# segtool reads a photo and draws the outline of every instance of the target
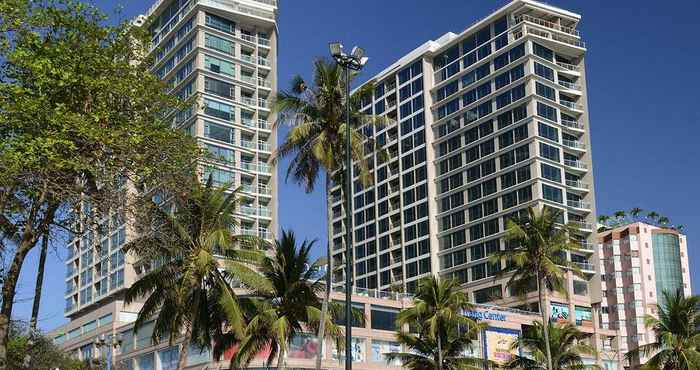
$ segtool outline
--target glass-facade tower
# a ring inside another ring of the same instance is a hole
[[[432,274],[459,280],[477,303],[493,302],[537,311],[536,294],[528,295],[524,301],[507,290],[504,278],[495,278],[502,266],[486,262],[492,252],[506,247],[504,237],[506,221],[529,207],[561,209],[563,222],[575,223],[581,250],[566,256],[581,267],[583,278],[567,272],[568,297],[555,295],[549,309],[584,327],[593,326],[593,310],[600,299],[597,255],[593,247],[595,214],[585,74],[585,45],[576,29],[580,15],[537,2],[515,0],[459,34],[448,33],[434,41],[426,42],[371,79],[376,83],[373,96],[362,103],[362,111],[390,117],[394,123],[375,131],[364,128],[389,154],[389,159],[371,158],[374,183],[364,189],[355,178],[353,193],[354,289],[413,292],[420,277]],[[338,266],[333,281],[342,282],[345,253],[342,190],[338,186],[332,190],[331,219],[333,265]]]

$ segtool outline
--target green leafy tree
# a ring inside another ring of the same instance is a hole
[[[433,357],[435,369],[440,370],[453,368],[454,364],[449,364],[443,356],[449,357],[454,362],[456,354],[452,352],[462,345],[460,341],[466,340],[461,333],[453,332],[457,326],[466,327],[469,331],[479,326],[475,322],[461,313],[472,308],[466,293],[460,289],[459,284],[454,280],[446,279],[440,280],[434,276],[421,279],[418,284],[413,306],[401,311],[397,317],[397,323],[399,327],[421,323],[420,336],[414,344],[418,346],[431,342],[437,346],[424,354],[430,353],[436,355]],[[399,334],[399,339],[411,341],[409,337]],[[442,343],[446,341],[457,341],[453,344]]]
[[[546,353],[548,346],[553,354],[552,361],[552,370],[572,370],[599,369],[598,365],[585,365],[582,355],[595,356],[596,352],[594,348],[582,341],[588,336],[579,330],[571,323],[560,324],[548,322],[549,340],[545,339],[544,325],[540,321],[535,321],[532,327],[524,331],[523,335],[513,344],[513,349],[520,349],[525,351],[529,356],[516,355],[512,361],[504,367],[510,369],[539,370],[547,368],[548,358]]]
[[[638,207],[633,207],[629,212],[630,216],[635,220],[638,220],[639,215],[643,212],[643,209],[642,209]]]
[[[465,351],[473,349],[482,326],[476,325],[461,329],[457,324],[442,329],[438,334],[441,344],[439,351],[437,341],[419,328],[422,334],[416,335],[401,331],[397,333],[397,339],[410,351],[395,353],[389,353],[383,354],[388,362],[400,361],[403,367],[412,370],[482,370],[484,364],[482,359],[464,356]]]
[[[72,0],[23,1],[11,0],[0,4],[0,143],[0,239],[5,240],[8,268],[2,288],[0,315],[0,370],[6,369],[8,329],[20,274],[26,257],[44,234],[59,234],[67,230],[78,236],[81,231],[73,227],[81,217],[107,215],[117,207],[136,207],[144,197],[126,197],[119,177],[137,185],[137,189],[179,187],[188,180],[199,150],[193,139],[172,128],[168,114],[184,107],[177,99],[167,94],[166,85],[150,72],[150,62],[146,57],[149,37],[146,31],[126,23],[113,26],[106,26],[106,16],[91,6]],[[88,203],[94,206],[92,215],[80,213]]]
[[[560,224],[561,211],[545,208],[540,211],[529,206],[527,216],[508,220],[505,239],[510,243],[509,247],[493,254],[488,259],[493,263],[500,263],[504,259],[509,269],[500,271],[499,276],[508,273],[510,277],[506,285],[519,295],[524,296],[535,288],[538,294],[539,309],[544,323],[549,320],[549,305],[548,296],[550,291],[555,291],[563,295],[567,295],[565,283],[566,269],[570,270],[576,274],[582,276],[580,268],[566,258],[567,252],[574,252],[579,250],[579,244],[572,238],[576,231],[575,227]],[[548,362],[547,370],[553,370],[551,351],[549,347],[549,343],[547,339],[545,352]],[[548,337],[548,327],[544,327],[544,337]]]
[[[125,251],[132,251],[139,259],[140,266],[149,271],[132,285],[125,294],[126,303],[130,303],[138,299],[145,299],[135,322],[136,331],[147,321],[155,318],[153,328],[152,339],[155,343],[162,338],[169,338],[171,345],[180,335],[184,337],[178,360],[178,369],[184,369],[190,342],[200,348],[209,348],[215,338],[224,336],[242,338],[245,326],[244,314],[233,286],[240,284],[249,289],[264,292],[272,288],[266,279],[253,269],[254,265],[260,263],[264,256],[262,249],[266,247],[264,242],[255,237],[235,235],[233,231],[239,228],[239,221],[235,215],[238,204],[238,190],[227,193],[227,185],[215,189],[210,177],[205,185],[197,184],[188,192],[174,197],[166,204],[152,206],[152,217],[142,229],[138,237],[124,246]]]
[[[292,79],[290,90],[278,93],[273,109],[281,115],[275,124],[287,123],[291,126],[284,140],[274,154],[275,162],[285,157],[290,159],[285,178],[304,186],[307,193],[312,192],[321,174],[325,173],[326,200],[330,205],[330,189],[333,183],[343,185],[344,167],[346,132],[346,107],[350,104],[351,146],[351,156],[358,165],[362,182],[366,184],[370,182],[369,163],[365,158],[368,153],[377,149],[372,135],[366,136],[359,128],[367,124],[373,129],[383,126],[388,119],[360,112],[361,101],[363,97],[371,96],[374,87],[372,82],[365,84],[348,99],[345,98],[345,82],[343,68],[333,62],[318,58],[314,63],[313,83],[310,87],[299,75]],[[323,315],[327,316],[331,279],[333,272],[330,257],[330,241],[327,245],[326,257],[329,265],[326,291],[322,309]],[[323,320],[318,335],[320,340],[325,329]],[[357,72],[351,72],[349,78],[351,84],[357,76]],[[322,357],[318,354],[316,368],[320,369]]]
[[[618,224],[622,222],[626,217],[626,212],[622,210],[621,210],[614,212],[614,214],[613,214]]]
[[[13,321],[10,326],[8,346],[8,368],[15,370],[57,369],[66,370],[87,370],[91,369],[91,363],[76,360],[56,346],[51,339],[32,330],[22,323]]]
[[[640,356],[650,357],[641,369],[648,370],[683,370],[700,369],[700,304],[700,296],[686,297],[680,289],[674,292],[663,291],[663,302],[657,305],[657,317],[649,315],[645,317],[645,324],[647,328],[653,330],[655,337],[655,341],[631,350],[624,356],[629,360],[633,361],[638,360]]]
[[[656,212],[654,211],[652,211],[647,213],[647,218],[651,220],[652,222],[656,222],[660,215]]]
[[[321,312],[322,301],[318,298],[324,289],[324,282],[320,275],[321,260],[311,261],[310,254],[315,241],[303,241],[299,246],[292,231],[283,231],[281,239],[276,241],[273,255],[265,260],[260,267],[260,271],[273,289],[260,289],[255,286],[251,287],[254,298],[249,299],[250,315],[248,325],[245,330],[244,338],[231,362],[231,369],[247,368],[255,355],[268,348],[270,352],[266,362],[268,367],[277,356],[277,369],[285,368],[284,360],[290,340],[310,329],[318,329],[321,320],[325,320],[325,338],[335,340],[338,345],[342,336],[342,331],[331,319],[331,315],[323,316]],[[220,342],[219,354],[234,342],[224,338]]]
[[[660,225],[666,227],[670,223],[670,219],[669,218],[665,216],[661,216],[660,218],[659,216],[658,222]]]

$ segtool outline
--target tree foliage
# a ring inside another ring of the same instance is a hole
[[[73,0],[8,0],[0,4],[0,176],[0,238],[11,251],[5,250],[9,264],[2,290],[2,309],[0,313],[0,370],[5,368],[6,342],[17,282],[25,257],[45,231],[80,233],[91,228],[75,228],[83,205],[90,204],[93,212],[82,221],[97,220],[117,207],[128,208],[151,196],[138,191],[156,188],[182,188],[184,182],[189,183],[199,150],[194,140],[172,127],[171,114],[185,107],[184,103],[169,95],[167,86],[150,72],[151,63],[147,56],[148,36],[146,30],[128,24],[108,25],[104,14],[92,6]],[[137,191],[127,198],[123,185],[126,179]]]
[[[36,333],[30,334],[28,326],[18,322],[12,322],[10,329],[8,345],[8,368],[15,370],[57,369],[66,370],[87,370],[91,368],[89,363],[73,359],[54,344],[51,338]]]

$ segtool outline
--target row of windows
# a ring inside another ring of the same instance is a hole
[[[442,269],[446,269],[462,265],[469,262],[474,262],[486,258],[500,249],[500,243],[498,238],[477,244],[465,249],[446,254],[440,257],[440,264]]]
[[[166,61],[155,73],[159,78],[163,79],[165,75],[169,72],[193,50],[193,39],[190,39],[179,48],[175,55]]]
[[[170,50],[192,30],[193,26],[193,22],[194,18],[190,18],[184,25],[179,28],[175,35],[168,40],[165,44],[156,51],[155,62],[161,61],[164,56],[170,52]]]

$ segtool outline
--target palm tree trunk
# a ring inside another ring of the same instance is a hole
[[[549,337],[549,320],[546,288],[544,278],[543,279],[538,271],[537,282],[537,286],[540,309],[541,314],[543,322],[543,328],[545,340],[546,353],[547,361],[547,370],[553,370],[552,362],[552,358]]]
[[[437,366],[437,370],[442,370],[443,360],[441,337],[440,333],[438,333],[437,338],[438,361]]]
[[[283,370],[285,367],[284,358],[285,360],[285,348],[284,346],[280,346],[277,363],[277,370]]]
[[[318,344],[316,360],[316,370],[321,370],[322,363],[323,347],[325,332],[325,324],[328,311],[328,303],[330,299],[330,294],[332,287],[331,279],[333,271],[332,267],[331,244],[330,235],[331,237],[330,228],[331,213],[330,206],[330,179],[328,174],[326,174],[326,198],[327,220],[328,223],[327,228],[327,246],[326,251],[327,265],[326,288],[322,303],[321,314],[317,339]]]
[[[36,332],[39,311],[42,291],[43,281],[45,266],[49,237],[48,231],[45,231],[43,235],[42,240],[38,270],[36,281],[34,298],[30,322],[30,328],[31,332]]]
[[[177,367],[177,370],[182,370],[186,367],[186,363],[192,336],[191,327],[188,327],[185,334],[185,337],[182,343],[182,349],[180,350]]]

